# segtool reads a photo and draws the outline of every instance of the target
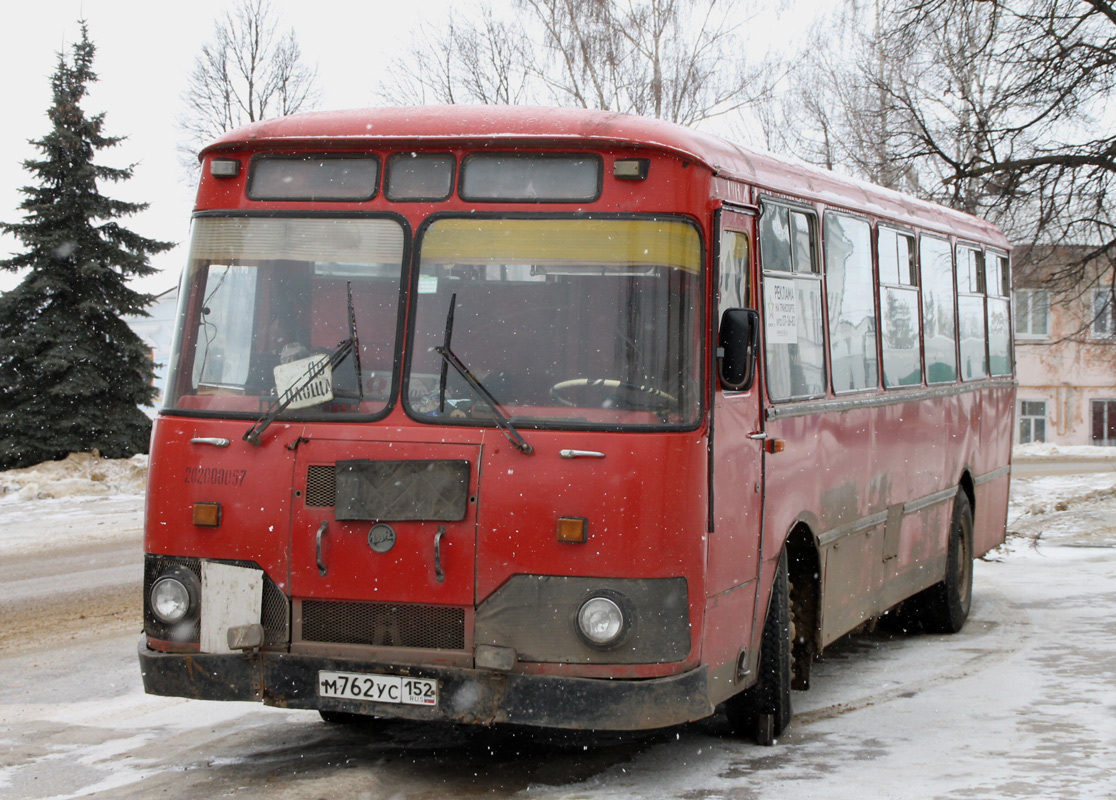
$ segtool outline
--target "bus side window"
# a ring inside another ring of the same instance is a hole
[[[923,313],[923,331],[927,381],[931,385],[957,381],[957,364],[956,345],[957,341],[956,320],[954,309],[954,285],[952,251],[948,241],[934,237],[922,236],[920,240],[920,255]]]
[[[986,256],[987,326],[989,341],[989,370],[991,375],[998,376],[1010,375],[1013,367],[1010,316],[1010,283],[1009,262],[1006,255],[988,252]]]
[[[721,237],[719,274],[718,309],[717,320],[721,319],[726,309],[751,307],[750,287],[748,283],[749,271],[749,238],[747,234],[734,231],[724,230]]]
[[[914,236],[879,225],[877,238],[880,292],[880,305],[884,384],[887,389],[922,384],[921,340],[919,316],[919,293],[914,262]]]
[[[765,348],[766,373],[769,395],[773,401],[822,396],[826,393],[826,384],[821,277],[817,262],[817,226],[814,214],[765,201],[761,209],[759,243],[763,277]]]
[[[873,273],[871,231],[870,224],[865,220],[840,214],[828,213],[825,217],[825,263],[829,313],[830,357],[834,393],[869,390],[878,387],[877,327]]]
[[[987,377],[987,331],[986,326],[984,253],[974,247],[958,245],[957,250],[957,297],[960,332],[961,372],[962,380],[973,380]]]

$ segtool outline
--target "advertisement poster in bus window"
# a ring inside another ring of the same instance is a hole
[[[765,329],[767,343],[772,344],[798,344],[798,315],[794,280],[764,278]]]

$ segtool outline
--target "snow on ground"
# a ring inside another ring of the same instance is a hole
[[[31,467],[0,472],[0,505],[34,500],[143,494],[145,487],[148,460],[146,455],[138,455],[128,459],[105,459],[92,454],[75,453],[60,461],[45,462]]]
[[[1045,444],[1016,448],[1014,463],[1029,465],[1079,464],[1083,471],[1079,473],[1026,475],[1013,474],[1008,521],[1008,540],[999,552],[1010,552],[1029,545],[1033,547],[1041,542],[1067,544],[1075,546],[1116,546],[1116,448],[1092,447],[1061,447]]]
[[[147,468],[147,455],[138,455],[128,459],[105,459],[89,454],[72,454],[65,459],[0,473],[0,555],[41,548],[45,531],[49,531],[49,539],[52,546],[130,538],[139,540],[142,529],[142,514]]]
[[[1116,469],[1116,448],[1092,446],[1071,446],[1048,443],[1032,443],[1018,446],[1014,449],[1013,458],[1015,462],[1059,458],[1070,458],[1089,461],[1109,461]]]

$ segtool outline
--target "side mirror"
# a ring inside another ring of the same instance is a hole
[[[724,312],[720,324],[717,355],[717,371],[722,386],[726,389],[737,391],[745,391],[751,388],[755,375],[756,356],[759,342],[759,316],[757,310],[740,308],[730,308]]]

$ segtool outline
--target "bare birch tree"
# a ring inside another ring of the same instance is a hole
[[[912,120],[902,156],[932,162],[939,171],[943,196],[953,205],[995,217],[1029,253],[1055,253],[1051,246],[1071,245],[1079,255],[1052,273],[1049,286],[1066,299],[1084,296],[1090,301],[1096,288],[1108,293],[1107,305],[1097,313],[1111,315],[1116,299],[1116,220],[1111,209],[1116,186],[1116,138],[1110,104],[1116,85],[1116,5],[1108,0],[1004,0],[958,3],[935,0],[898,0],[887,23],[889,42],[897,48],[921,43],[938,48],[937,65],[890,89],[891,98]]]
[[[179,128],[190,138],[181,148],[186,166],[196,171],[196,152],[208,142],[225,132],[248,123],[312,108],[319,97],[315,84],[316,71],[305,64],[293,28],[282,34],[268,0],[240,0],[216,24],[212,41],[204,45],[194,64],[183,99],[187,109],[179,119]]]
[[[509,103],[572,106],[651,116],[690,125],[739,110],[755,102],[771,88],[773,68],[764,62],[749,62],[739,31],[747,20],[745,3],[740,0],[516,0],[513,15],[500,20],[485,6],[474,24],[464,12],[439,31],[425,30],[413,52],[393,66],[391,80],[380,88],[380,97],[388,102]]]
[[[1116,224],[1111,209],[1116,176],[1116,143],[1108,101],[1116,88],[1116,7],[1108,0],[872,0],[870,5],[850,0],[848,33],[836,48],[815,47],[831,57],[804,59],[800,80],[784,103],[783,130],[794,132],[782,144],[813,160],[995,220],[1029,253],[1053,253],[1052,245],[1074,245],[1079,258],[1054,274],[1053,289],[1076,294],[1112,287],[1116,274]]]
[[[522,29],[515,23],[499,19],[488,4],[481,4],[474,17],[451,18],[441,28],[427,24],[422,25],[406,56],[395,60],[390,71],[393,77],[390,83],[381,84],[378,93],[381,101],[394,105],[453,104],[458,103],[489,104],[512,104],[523,102],[530,94],[528,64],[532,57],[524,48],[527,42]]]

